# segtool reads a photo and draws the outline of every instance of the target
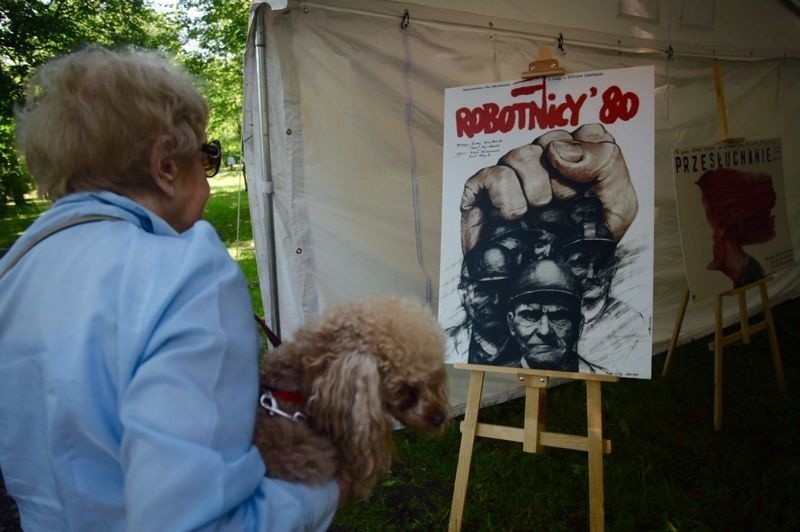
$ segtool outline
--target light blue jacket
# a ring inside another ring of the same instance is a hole
[[[325,530],[333,518],[339,494],[335,481],[315,488],[266,478],[264,463],[251,443],[257,397],[258,337],[244,277],[211,226],[202,220],[180,235],[157,216],[124,197],[105,192],[74,194],[61,199],[36,221],[0,261],[0,271],[30,237],[62,221],[82,214],[106,214],[124,219],[89,223],[64,229],[38,244],[0,280],[0,466],[9,492],[17,502],[25,531],[96,531],[271,530]]]

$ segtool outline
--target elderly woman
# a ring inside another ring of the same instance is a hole
[[[40,68],[30,83],[25,106],[17,112],[19,145],[41,193],[55,203],[34,223],[0,262],[0,465],[9,492],[17,501],[24,530],[178,530],[201,529],[252,530],[325,529],[334,515],[339,494],[336,482],[308,487],[267,478],[263,461],[251,442],[257,399],[257,361],[259,346],[246,283],[212,227],[201,218],[210,190],[207,180],[220,169],[221,147],[206,138],[208,107],[187,73],[151,52],[116,52],[92,47],[54,60]]]

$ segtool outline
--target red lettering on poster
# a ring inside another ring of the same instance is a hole
[[[579,125],[581,109],[587,100],[598,95],[597,87],[590,87],[588,93],[570,94],[564,95],[563,101],[556,101],[557,95],[547,92],[547,80],[543,77],[538,84],[515,87],[510,91],[513,98],[530,97],[529,101],[516,102],[502,107],[496,103],[489,102],[474,108],[462,107],[455,111],[456,129],[457,137],[466,137],[471,138],[478,134],[508,133],[513,129],[548,129]],[[599,121],[609,125],[619,119],[627,121],[637,114],[639,106],[639,98],[633,92],[624,92],[617,86],[611,86],[602,93],[603,106],[600,111]]]
[[[639,107],[639,100],[636,94],[629,92],[623,93],[619,86],[613,85],[608,88],[602,95],[603,106],[601,107],[599,117],[600,121],[605,124],[612,124],[618,119],[626,121],[636,115]]]

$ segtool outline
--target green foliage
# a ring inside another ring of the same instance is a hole
[[[185,48],[187,68],[204,81],[205,94],[211,107],[211,113],[208,130],[211,137],[221,140],[226,156],[234,155],[238,161],[242,161],[241,125],[243,86],[243,62],[250,0],[180,0],[178,17],[181,27],[185,29]]]
[[[209,137],[221,139],[226,154],[242,160],[241,133],[243,56],[248,22],[249,0],[179,0],[176,11],[166,12],[153,10],[150,0],[0,0],[0,126],[0,212],[6,210],[9,200],[21,205],[34,184],[16,154],[14,136],[13,107],[22,101],[25,81],[36,67],[51,58],[89,44],[111,47],[133,46],[157,49],[177,56],[203,84],[203,91],[210,105]]]
[[[32,189],[33,183],[16,154],[14,137],[13,108],[23,101],[24,83],[36,67],[54,56],[73,51],[88,44],[96,44],[109,47],[134,46],[159,49],[173,54],[180,51],[177,23],[152,10],[141,0],[0,0],[0,97],[0,213],[6,209],[8,200],[20,205],[25,202],[25,193]]]
[[[28,176],[23,170],[15,149],[14,130],[14,124],[9,116],[0,116],[0,216],[7,211],[7,200],[11,200],[17,205],[24,205],[26,201],[25,194],[31,190],[31,181]]]

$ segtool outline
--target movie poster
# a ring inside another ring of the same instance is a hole
[[[785,204],[781,139],[766,139],[733,144],[721,144],[673,149],[673,166],[675,179],[677,208],[687,281],[692,301],[701,300],[756,281],[794,262],[791,240]]]
[[[650,66],[451,88],[445,91],[439,320],[447,333],[448,361],[644,378],[651,378],[654,196],[654,70]]]

